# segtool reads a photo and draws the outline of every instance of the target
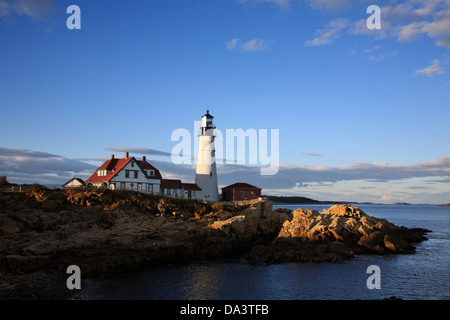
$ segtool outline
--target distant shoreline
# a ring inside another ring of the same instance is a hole
[[[274,205],[331,205],[342,204],[365,205],[429,205],[446,206],[450,206],[450,203],[446,204],[426,204],[428,203],[415,204],[403,202],[389,203],[360,202],[354,201],[323,201],[311,199],[306,197],[296,196],[274,196],[264,195],[263,197],[267,199],[272,201]]]

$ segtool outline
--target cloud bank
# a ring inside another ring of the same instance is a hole
[[[441,186],[450,180],[450,155],[425,162],[406,165],[377,162],[369,163],[354,163],[344,166],[321,166],[280,163],[278,174],[271,176],[260,175],[260,166],[247,166],[234,164],[217,166],[220,187],[237,182],[245,182],[255,185],[269,192],[275,191],[279,194],[289,195],[293,193],[300,194],[305,194],[306,190],[313,189],[319,197],[321,193],[334,194],[338,197],[348,195],[357,197],[363,191],[365,196],[379,192],[387,188],[391,188],[397,184],[403,184],[402,189],[393,192],[396,199],[400,199],[400,194],[409,189],[415,192],[425,191],[426,188]],[[44,152],[20,149],[0,148],[0,175],[6,175],[9,181],[15,183],[30,183],[37,182],[45,184],[61,184],[74,176],[88,178],[98,166],[91,165],[83,162]],[[150,163],[160,170],[164,178],[173,178],[180,179],[185,182],[193,182],[195,178],[195,165],[176,165],[168,161],[149,159]],[[127,147],[128,152],[153,152],[153,149],[137,148],[133,151]],[[420,179],[421,185],[417,185],[417,181],[406,183],[407,179],[414,180]],[[342,189],[341,184],[346,185],[347,190]],[[450,193],[450,190],[442,190],[442,192]],[[108,148],[115,151],[121,148]]]
[[[96,167],[78,160],[69,159],[62,156],[44,152],[21,149],[13,149],[0,147],[0,175],[6,175],[11,183],[31,183],[38,182],[44,184],[59,184],[63,183],[73,176],[77,176],[88,177]]]

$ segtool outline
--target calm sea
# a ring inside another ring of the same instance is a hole
[[[311,299],[328,300],[381,299],[393,296],[408,300],[450,299],[450,208],[431,205],[358,205],[361,209],[370,215],[385,219],[399,226],[426,228],[432,230],[428,235],[429,240],[416,245],[417,254],[380,256],[374,255],[360,255],[349,261],[329,263],[323,262],[289,263],[265,266],[255,266],[239,263],[195,263],[183,266],[178,265],[153,268],[105,279],[82,279],[82,288],[73,298],[78,299],[132,299],[223,300],[276,300]],[[369,276],[366,269],[371,265],[377,265],[381,272],[381,289],[368,289],[366,282]],[[284,205],[275,207],[284,207],[295,209],[302,207],[320,210],[330,207],[325,205]]]

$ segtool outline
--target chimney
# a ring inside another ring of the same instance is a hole
[[[126,152],[126,158],[129,158],[129,152]]]
[[[111,160],[115,159],[114,158],[114,154],[111,155]]]
[[[146,156],[145,155],[142,157],[142,161],[146,161]]]

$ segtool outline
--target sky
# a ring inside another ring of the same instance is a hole
[[[0,0],[0,173],[14,183],[62,184],[73,177],[87,178],[112,154],[120,158],[127,151],[138,159],[145,154],[148,161],[161,171],[163,177],[193,182],[195,178],[195,156],[188,163],[175,164],[170,155],[180,141],[171,139],[177,129],[191,132],[191,155],[195,155],[196,122],[208,109],[213,116],[217,130],[256,130],[259,144],[263,130],[279,132],[278,139],[268,141],[268,151],[277,150],[269,143],[277,143],[279,163],[276,175],[261,175],[261,160],[256,164],[249,162],[250,143],[247,144],[247,160],[243,163],[232,161],[217,165],[219,188],[237,182],[245,182],[261,187],[266,195],[304,196],[319,200],[373,202],[450,203],[450,0],[369,1],[365,0],[103,0]],[[380,7],[380,29],[368,29],[367,24],[373,13],[366,10],[371,4]],[[80,29],[68,29],[67,21],[72,19],[73,11],[66,12],[70,4],[80,7]],[[223,159],[232,156],[223,147]]]

